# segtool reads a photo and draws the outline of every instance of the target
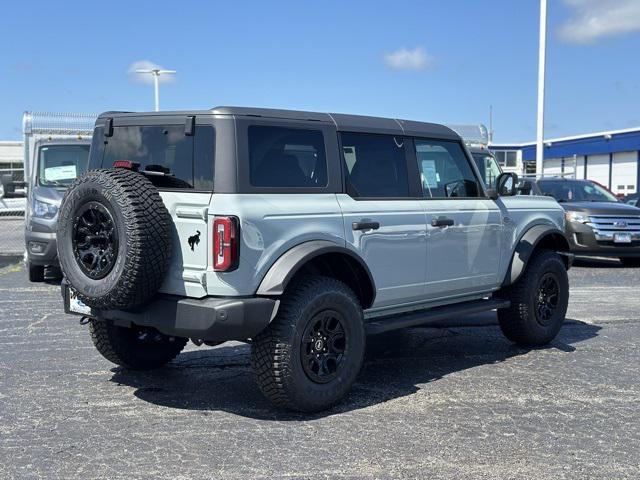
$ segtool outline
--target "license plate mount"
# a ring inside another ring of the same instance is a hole
[[[613,239],[614,243],[625,244],[633,243],[632,242],[631,233],[614,233],[614,235]]]
[[[65,303],[65,312],[73,314],[86,316],[91,314],[91,307],[86,305],[78,298],[77,293],[67,286],[66,288]]]

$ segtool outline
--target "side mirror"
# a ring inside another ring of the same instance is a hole
[[[496,189],[489,189],[489,194],[490,198],[495,199],[499,196],[513,196],[517,195],[518,188],[518,178],[517,174],[510,172],[506,173],[503,173],[498,176],[496,182]]]

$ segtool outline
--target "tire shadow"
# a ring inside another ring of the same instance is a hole
[[[250,368],[250,347],[243,344],[223,345],[209,349],[201,349],[184,352],[166,368],[147,372],[140,372],[117,368],[113,368],[111,382],[135,388],[134,395],[141,400],[164,407],[202,411],[204,415],[212,411],[222,411],[253,419],[285,421],[306,421],[360,409],[410,395],[447,375],[483,365],[498,363],[531,351],[515,346],[503,337],[498,327],[481,323],[481,326],[421,327],[395,331],[368,337],[364,366],[350,392],[340,404],[316,415],[293,413],[276,408],[263,396],[253,380]],[[546,349],[556,349],[569,353],[577,349],[576,345],[597,336],[601,327],[577,321],[568,320],[558,336]]]

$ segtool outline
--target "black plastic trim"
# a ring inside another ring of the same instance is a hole
[[[386,317],[378,318],[365,323],[365,330],[368,335],[378,334],[393,330],[421,325],[459,316],[493,310],[501,308],[508,308],[511,301],[499,299],[487,299],[431,308],[431,309],[416,311],[403,314]]]
[[[556,228],[550,225],[537,225],[528,229],[519,240],[514,253],[504,281],[502,285],[505,286],[511,285],[517,281],[523,273],[530,258],[534,250],[542,239],[550,235],[560,235],[565,241],[566,245],[564,250],[559,250],[560,253],[569,253],[569,245],[563,232]],[[570,266],[570,261],[566,266]]]
[[[256,293],[257,295],[272,296],[278,296],[283,294],[289,282],[302,266],[312,259],[326,253],[339,253],[344,254],[357,261],[367,274],[372,291],[372,298],[364,308],[369,308],[375,300],[376,288],[373,277],[366,263],[354,252],[346,248],[325,240],[318,240],[302,243],[292,248],[279,257],[270,268],[262,280]]]

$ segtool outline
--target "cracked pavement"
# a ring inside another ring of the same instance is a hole
[[[209,478],[222,479],[251,478],[640,478],[640,269],[622,269],[616,261],[580,261],[570,272],[571,296],[568,321],[553,344],[541,350],[523,350],[502,338],[493,313],[455,319],[433,328],[413,328],[368,338],[366,363],[350,395],[338,407],[317,416],[299,415],[276,410],[262,397],[251,377],[247,345],[231,342],[214,348],[189,346],[168,368],[151,372],[133,372],[116,368],[94,351],[86,327],[78,325],[78,318],[64,315],[56,282],[30,285],[21,264],[0,264],[0,478],[90,479],[95,478]]]

